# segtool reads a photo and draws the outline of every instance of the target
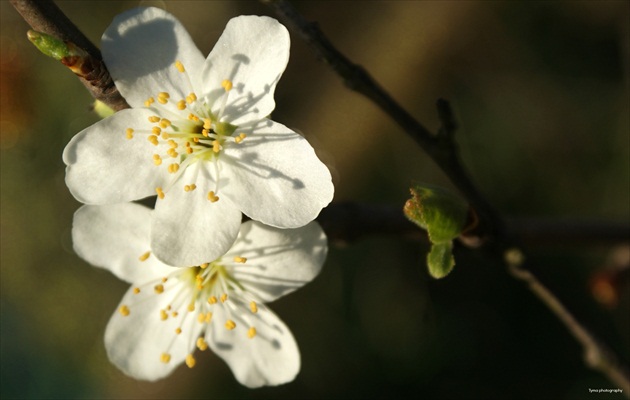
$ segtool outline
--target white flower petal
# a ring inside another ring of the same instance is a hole
[[[151,210],[143,206],[132,203],[97,206],[83,206],[75,212],[72,230],[73,246],[79,256],[95,266],[107,269],[121,279],[130,283],[153,279],[172,273],[172,267],[166,266],[154,257],[149,255],[143,262],[139,259],[149,251],[150,226]]]
[[[247,260],[244,264],[233,266],[230,272],[243,287],[247,291],[254,294],[264,302],[270,302],[301,287],[315,278],[319,273],[327,255],[327,242],[325,234],[317,222],[312,222],[301,228],[284,230],[267,226],[254,221],[248,221],[242,225],[240,233],[236,243],[224,258],[243,257]]]
[[[110,361],[128,375],[136,379],[155,380],[165,377],[176,367],[184,361],[187,355],[194,351],[196,338],[201,334],[204,325],[197,323],[195,316],[188,313],[184,306],[177,318],[170,316],[163,321],[160,316],[161,312],[173,303],[178,289],[190,291],[189,282],[178,281],[167,291],[158,295],[149,290],[145,290],[137,294],[131,289],[126,293],[121,302],[118,309],[111,318],[105,331],[105,344]],[[123,316],[119,310],[124,306],[128,307],[129,315]],[[162,353],[168,354],[170,358],[169,362],[161,362]],[[177,328],[181,328],[182,334],[175,333]]]
[[[228,180],[224,192],[241,211],[251,218],[276,227],[291,228],[302,226],[315,219],[322,209],[329,204],[333,197],[334,189],[329,170],[317,157],[312,147],[303,137],[281,124],[266,120],[251,131],[243,130],[248,136],[240,145],[227,147],[222,156],[226,166],[224,176]]]
[[[234,125],[238,125],[263,118],[269,115],[275,106],[273,97],[276,86],[289,60],[290,39],[286,28],[273,18],[262,16],[239,16],[229,21],[222,35],[207,58],[200,80],[204,83],[204,94],[208,96],[209,104],[213,104],[213,112],[218,113],[221,101],[216,101],[218,96],[222,95],[221,86],[222,81],[227,79],[233,82],[233,89],[230,91],[225,112],[221,115],[222,119]]]
[[[217,308],[213,316],[213,326],[206,333],[206,340],[213,351],[225,360],[240,383],[250,388],[278,385],[292,381],[300,370],[300,353],[294,338],[285,324],[273,313],[266,309],[259,309],[256,314],[249,314],[247,322],[236,319],[236,328],[228,330],[217,322],[225,321],[230,317],[223,308]],[[248,338],[248,330],[252,327],[256,328],[256,335],[252,338]]]
[[[242,217],[241,212],[226,198],[219,193],[220,201],[212,202],[207,199],[207,191],[214,190],[213,183],[200,174],[196,190],[188,192],[184,192],[184,184],[194,183],[195,165],[187,168],[180,180],[172,186],[163,199],[157,201],[152,221],[151,236],[151,246],[156,256],[166,264],[179,267],[188,266],[194,266],[213,261],[223,255],[232,245],[238,234]]]
[[[127,109],[119,112],[87,128],[74,136],[64,150],[63,160],[66,165],[66,184],[76,199],[87,204],[101,204],[125,202],[146,197],[155,193],[155,187],[160,186],[164,175],[157,173],[151,161],[150,145],[144,135],[137,134],[133,139],[126,139],[126,129],[140,126],[152,114],[149,110],[137,109]]]
[[[189,92],[183,76],[177,70],[174,65],[176,61],[181,61],[188,71],[199,71],[203,66],[204,58],[183,26],[174,16],[163,10],[156,8],[137,8],[118,15],[104,33],[102,39],[102,51],[104,60],[120,92],[132,107],[142,107],[146,99],[151,96],[156,96],[158,92],[167,92],[174,98],[183,99]]]

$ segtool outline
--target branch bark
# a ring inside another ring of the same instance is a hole
[[[103,102],[116,111],[129,108],[129,106],[116,87],[110,74],[102,60],[102,56],[99,50],[67,17],[52,0],[10,0],[15,9],[34,30],[54,36],[64,41],[72,43],[86,51],[89,55],[89,59],[85,61],[85,73],[77,76],[94,98]]]

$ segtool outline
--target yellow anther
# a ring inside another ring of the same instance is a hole
[[[252,339],[253,338],[256,336],[257,332],[255,328],[256,327],[250,327],[247,333],[248,338]]]
[[[213,295],[208,298],[208,303],[211,304],[215,304],[217,303],[217,299],[216,296]]]
[[[133,137],[134,130],[131,128],[127,128],[126,131],[126,138],[128,139],[132,139]]]
[[[157,187],[156,190],[157,195],[159,199],[164,199],[165,195],[161,187]]]
[[[167,311],[170,311],[171,309],[171,305],[168,305],[166,308]]]
[[[164,292],[164,286],[161,284],[157,284],[159,285],[155,285],[154,290],[156,294],[160,294]]]
[[[187,147],[186,149],[186,153],[188,154],[192,154],[193,153],[193,149],[191,147]]]
[[[177,108],[180,110],[184,110],[186,107],[186,101],[184,100],[179,100],[177,103]]]
[[[207,129],[202,129],[202,134],[204,137],[208,137],[209,135],[209,130]]]
[[[173,148],[171,148],[167,150],[167,153],[170,157],[175,158],[180,154]]]
[[[185,69],[182,63],[178,60],[175,62],[175,66],[180,73],[184,73],[185,71]]]
[[[152,134],[157,135],[159,135],[161,132],[161,128],[156,126],[152,128]]]
[[[213,141],[213,152],[218,153],[220,152],[221,146],[219,141],[218,140],[214,140],[216,141]]]
[[[158,93],[158,98],[164,98],[169,99],[170,97],[169,93],[165,92],[162,92]]]
[[[233,258],[234,262],[239,263],[246,263],[247,259],[248,258],[237,256]]]
[[[227,301],[228,297],[229,296],[225,293],[223,293],[220,297],[221,302],[224,303]]]
[[[192,354],[188,354],[186,357],[185,361],[186,365],[190,368],[192,368],[195,366],[196,362],[196,361]]]
[[[156,100],[152,97],[149,97],[144,103],[145,107],[150,107],[155,101]]]
[[[121,307],[120,305],[119,312],[124,316],[128,316],[130,314],[130,310],[128,306],[124,305],[122,305]]]
[[[204,313],[200,313],[200,315],[199,313],[197,319],[199,323],[203,323],[205,319],[205,315]]]
[[[146,252],[139,257],[139,261],[144,261],[148,259],[151,253],[149,252],[151,251],[148,251]]]
[[[212,312],[207,312],[205,316],[205,321],[206,323],[210,323],[211,320],[213,315]]]
[[[187,103],[190,104],[196,101],[197,99],[197,97],[195,93],[190,93],[186,98]]]
[[[170,120],[164,118],[162,119],[161,119],[159,124],[161,128],[166,128],[170,126],[172,124]]]
[[[178,144],[172,139],[168,140],[168,145],[172,148],[177,148],[178,146]]]
[[[167,132],[163,131],[161,135],[161,137],[164,141],[165,140],[169,139],[170,135]]]
[[[157,101],[162,104],[164,104],[168,103],[168,98],[164,97],[158,97]]]
[[[197,137],[193,137],[193,142],[195,143],[199,143],[199,138]]]
[[[219,199],[219,197],[215,195],[215,192],[213,191],[209,191],[207,197],[209,201],[214,202],[218,201]]]
[[[238,144],[242,142],[247,136],[246,134],[242,133],[239,134],[239,135],[235,137],[235,142]]]
[[[160,117],[158,116],[152,116],[148,117],[149,122],[154,123],[158,122],[160,121]]]
[[[164,283],[166,283],[168,281],[168,277],[164,277],[160,280]]]
[[[182,331],[181,328],[177,327],[179,328],[176,328],[175,333],[179,335],[179,333],[180,335]]]
[[[139,294],[141,292],[140,288],[136,287],[133,289],[133,293],[135,294]]]
[[[178,312],[177,311],[173,311],[171,314],[172,317],[175,318],[178,316]]]
[[[161,362],[166,363],[168,363],[169,362],[171,358],[170,354],[166,353],[162,353],[160,357]]]
[[[188,192],[192,191],[196,189],[196,185],[194,184],[190,184],[192,185],[185,185],[184,188],[185,191]]]
[[[191,112],[188,116],[188,119],[193,121],[197,122],[199,121],[199,117],[192,113]]]
[[[253,313],[257,313],[258,309],[257,305],[255,301],[250,301],[250,304],[249,304],[251,312]]]
[[[232,320],[227,320],[227,322],[225,324],[226,329],[231,330],[233,330],[236,326],[235,322]]]
[[[211,129],[212,125],[211,124],[211,119],[209,118],[204,118],[204,121],[203,128],[208,130]]]
[[[221,85],[224,89],[227,93],[228,92],[232,89],[233,85],[233,84],[230,80],[226,79],[222,81]]]
[[[168,313],[164,310],[160,310],[160,319],[163,321],[167,320],[168,316]]]
[[[190,303],[187,308],[189,312],[193,312],[195,309],[195,305],[194,303]]]
[[[204,263],[200,265],[200,268],[204,269],[208,267],[209,265],[209,263]]]
[[[196,342],[196,345],[199,350],[202,351],[206,350],[208,347],[208,346],[203,337],[199,337]]]
[[[177,172],[179,168],[179,164],[175,163],[169,165],[168,170],[169,173],[175,173]]]
[[[158,155],[156,155],[157,157],[154,156],[153,161],[156,166],[158,166],[162,164],[162,160],[160,156]]]
[[[152,143],[153,145],[157,146],[158,144],[158,140],[157,136],[151,135],[149,136],[148,137],[148,141]]]

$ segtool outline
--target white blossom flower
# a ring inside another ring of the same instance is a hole
[[[149,252],[150,230],[149,218],[152,210],[133,202],[102,206],[84,205],[75,214],[72,232],[75,252],[93,265],[107,269],[123,280],[132,284],[108,324],[105,335],[105,343],[109,359],[126,374],[137,379],[154,380],[165,377],[183,362],[192,368],[196,364],[195,351],[209,348],[226,361],[239,383],[249,387],[281,384],[293,380],[300,368],[300,357],[296,342],[288,328],[265,304],[293,291],[312,280],[319,272],[327,254],[326,236],[315,221],[301,228],[282,230],[251,221],[242,224],[237,240],[226,254],[215,260],[193,267],[169,267],[158,260]]]
[[[157,8],[140,8],[118,15],[102,37],[103,58],[118,88],[132,108],[121,111],[78,133],[65,148],[66,182],[74,197],[85,204],[111,204],[131,201],[158,194],[153,216],[151,246],[155,255],[169,265],[198,265],[205,260],[218,258],[231,246],[239,230],[242,214],[271,226],[282,228],[297,228],[313,220],[332,199],[334,190],[330,173],[304,138],[290,129],[268,118],[275,106],[273,95],[277,83],[288,62],[290,42],[286,28],[270,17],[242,16],[231,19],[206,60],[179,21],[169,13]]]

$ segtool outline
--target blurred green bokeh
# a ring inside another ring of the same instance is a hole
[[[238,385],[226,365],[210,352],[199,356],[195,369],[179,368],[170,378],[154,383],[138,382],[126,377],[108,362],[102,340],[106,323],[127,286],[108,273],[91,267],[73,254],[70,233],[73,212],[79,207],[64,185],[63,148],[73,135],[98,120],[90,110],[91,98],[75,77],[59,63],[40,54],[26,39],[27,26],[7,1],[0,2],[1,132],[1,398],[348,398],[593,398],[587,388],[615,388],[612,384],[584,366],[580,348],[556,319],[520,284],[499,267],[468,251],[456,252],[458,268],[443,281],[430,280],[423,265],[428,245],[393,237],[372,237],[343,247],[333,246],[321,276],[303,289],[271,305],[296,335],[302,354],[302,370],[295,382],[280,387],[249,390]],[[505,215],[559,217],[575,216],[628,220],[630,213],[630,99],[630,2],[609,2],[308,1],[295,3],[308,19],[316,22],[346,56],[367,68],[384,87],[430,129],[437,129],[436,98],[450,99],[461,125],[457,135],[464,159],[481,190]],[[303,133],[330,167],[336,183],[335,200],[404,205],[412,180],[450,186],[443,174],[378,108],[350,90],[292,33],[292,57],[277,90],[274,119]],[[630,359],[629,286],[619,288],[620,300],[614,307],[602,307],[588,289],[592,276],[624,248],[598,245],[567,245],[560,242],[529,248],[528,257],[569,307],[627,363]],[[203,53],[208,54],[229,18],[242,14],[272,15],[259,2],[58,1],[61,8],[95,43],[116,14],[139,5],[159,5],[176,15],[188,29]]]

